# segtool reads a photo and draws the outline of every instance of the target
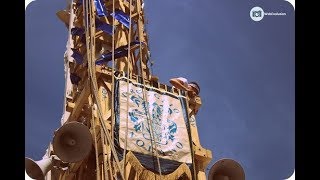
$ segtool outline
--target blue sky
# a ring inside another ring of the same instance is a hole
[[[190,81],[197,81],[201,88],[202,106],[197,116],[197,122],[201,145],[213,152],[213,159],[208,167],[221,158],[232,158],[241,163],[245,171],[247,180],[280,180],[288,177],[293,173],[295,158],[295,30],[295,14],[292,6],[287,2],[280,0],[185,0],[181,1],[173,0],[145,1],[145,14],[148,20],[147,30],[151,52],[151,57],[155,64],[152,69],[154,74],[158,76],[161,82],[169,85],[169,78],[184,76]],[[53,136],[53,131],[59,128],[63,104],[64,76],[63,55],[66,48],[67,30],[64,24],[56,17],[55,13],[66,7],[66,1],[37,0],[29,5],[25,14],[25,85],[25,155],[36,160],[41,158]],[[285,12],[286,16],[266,16],[259,22],[253,21],[249,15],[250,9],[258,5],[266,12]]]

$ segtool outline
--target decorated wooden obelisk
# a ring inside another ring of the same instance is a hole
[[[200,143],[196,122],[196,115],[201,105],[200,88],[198,84],[181,77],[175,77],[170,80],[171,85],[162,84],[158,78],[149,71],[150,61],[150,53],[148,45],[148,37],[145,29],[144,4],[143,0],[75,0],[67,4],[67,8],[56,13],[66,26],[69,33],[66,52],[64,57],[65,69],[65,90],[64,109],[60,128],[53,132],[53,138],[42,160],[38,161],[26,158],[26,171],[29,176],[35,179],[59,180],[70,179],[84,180],[91,179],[103,180],[116,179],[207,179],[205,171],[212,158],[212,152],[202,147]],[[244,179],[244,174],[240,165],[236,163],[226,159],[211,169],[209,179],[215,180],[231,177],[236,173],[235,179]],[[228,169],[227,173],[221,170]]]

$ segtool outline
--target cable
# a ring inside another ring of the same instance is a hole
[[[123,171],[126,179],[126,153],[127,147],[128,129],[128,123],[129,105],[129,77],[130,79],[129,71],[129,67],[130,59],[131,55],[130,55],[131,33],[131,18],[132,14],[131,9],[132,0],[130,0],[129,9],[129,24],[128,41],[128,52],[127,69],[127,103],[126,109],[127,107],[126,118],[126,122],[125,139],[125,144],[123,154],[123,160],[124,158],[123,167]]]
[[[120,165],[113,142],[107,129],[104,123],[103,118],[101,105],[99,102],[97,90],[97,82],[95,68],[95,63],[91,55],[95,53],[95,33],[94,20],[94,16],[92,16],[93,12],[89,12],[90,18],[90,29],[88,27],[88,14],[87,12],[85,16],[87,21],[86,24],[86,34],[87,42],[86,40],[87,48],[88,69],[92,83],[94,99],[96,103],[98,111],[98,118],[100,122],[105,135],[109,144],[110,144],[111,150],[114,155],[114,158],[118,167],[120,171],[121,176],[124,180],[124,176],[123,173],[120,169]],[[91,6],[91,3],[87,5]],[[88,43],[88,41],[90,37],[90,41]],[[89,33],[88,30],[90,30],[91,31]],[[91,52],[89,50],[90,48]]]
[[[140,18],[141,20],[140,13],[138,12],[139,19],[138,24],[138,32],[140,44],[139,43],[140,57],[140,65],[142,78],[143,86],[143,100],[147,103],[144,103],[148,106],[146,107],[147,115],[147,123],[148,121],[149,128],[151,131],[152,138],[151,142],[152,148],[153,149],[153,140],[154,141],[156,141],[154,137],[154,133],[152,123],[151,125],[151,121],[149,109],[148,98],[146,94],[146,85],[145,83],[144,72],[143,68],[142,63],[144,63],[142,58],[142,54],[141,37],[142,36],[140,27],[141,25]],[[161,172],[161,167],[158,155],[157,143],[155,142],[154,142],[155,148],[155,152],[154,150],[152,150],[152,154],[154,151],[157,159],[157,162],[160,176],[160,180],[161,180],[162,173]],[[138,8],[138,4],[141,5],[141,4],[140,0],[138,0],[137,7]],[[137,9],[140,11],[142,9]]]

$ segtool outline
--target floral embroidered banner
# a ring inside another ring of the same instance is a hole
[[[129,82],[129,91],[127,91],[127,82],[124,80],[119,80],[118,88],[118,105],[119,111],[117,117],[119,124],[119,140],[120,146],[123,150],[125,148],[126,126],[128,126],[127,137],[127,150],[148,155],[155,155],[155,150],[157,150],[159,158],[177,161],[187,163],[192,163],[192,161],[189,136],[186,124],[187,120],[185,119],[186,111],[182,103],[182,98],[166,92],[161,92],[156,89],[152,89],[147,87],[144,89],[142,85]],[[127,105],[127,99],[129,104]]]

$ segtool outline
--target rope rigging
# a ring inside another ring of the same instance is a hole
[[[126,127],[125,146],[123,154],[124,160],[123,167],[123,171],[121,171],[121,166],[115,150],[113,145],[113,141],[114,137],[110,137],[109,133],[107,130],[103,121],[101,106],[98,99],[98,92],[97,81],[95,71],[95,60],[94,56],[95,52],[95,36],[94,18],[93,14],[94,14],[93,8],[91,3],[86,2],[86,8],[84,7],[86,27],[86,37],[88,66],[88,70],[90,77],[93,93],[94,98],[97,106],[97,110],[104,134],[106,136],[107,140],[110,145],[112,152],[114,158],[117,166],[123,179],[125,179],[125,173],[126,156],[128,132],[128,115],[126,121]],[[161,167],[159,158],[157,150],[157,143],[155,142],[154,133],[152,122],[150,117],[149,106],[146,102],[147,106],[148,107],[144,107],[147,113],[147,120],[149,128],[151,132],[152,139],[151,140],[152,154],[155,154],[161,179]],[[127,70],[127,77],[130,78],[130,70],[129,66],[131,58],[130,59],[131,41],[131,26],[132,12],[131,8],[132,0],[130,0],[129,13],[129,22],[128,45]],[[142,43],[139,43],[140,65],[140,71],[142,76],[143,88],[143,101],[148,102],[148,97],[147,98],[146,91],[145,86],[146,86],[144,70],[142,65],[143,61],[142,52]],[[114,37],[115,33],[115,16],[113,16],[112,41],[112,69],[115,73],[115,55],[114,51],[115,47],[115,41]],[[115,123],[114,106],[114,100],[115,94],[114,90],[115,82],[115,77],[113,72],[112,75],[112,104],[111,108],[112,124],[113,128]],[[127,95],[127,115],[129,111],[129,100]],[[139,40],[142,42],[142,35],[140,31],[138,31]],[[129,80],[127,80],[127,92],[129,92]],[[115,11],[115,4],[113,0],[113,14]],[[141,23],[138,21],[138,30],[140,27]],[[141,18],[139,13],[139,19]]]
[[[94,19],[95,17],[92,8],[92,3],[88,3],[88,1],[86,1],[85,15],[86,23],[86,39],[88,66],[88,70],[90,77],[93,93],[94,99],[97,106],[98,118],[102,127],[105,136],[106,136],[108,143],[109,144],[118,168],[120,171],[121,178],[124,179],[124,175],[122,171],[120,170],[121,166],[115,150],[114,145],[109,132],[108,131],[103,120],[102,110],[100,102],[98,98],[98,91],[95,66],[95,60],[93,57],[95,53],[95,34]],[[90,21],[90,27],[89,25],[88,21],[89,23]]]
[[[188,96],[175,85],[171,87],[158,82],[158,77],[153,76],[153,62],[151,58],[145,24],[147,23],[144,14],[144,0],[69,0],[67,10],[57,12],[58,17],[64,22],[68,29],[68,35],[67,50],[65,54],[65,82],[63,115],[61,121],[61,127],[55,131],[52,143],[45,157],[55,155],[67,166],[61,171],[53,171],[48,175],[49,179],[95,179],[99,180],[120,179],[199,179],[204,179],[205,175],[201,167],[205,167],[211,158],[210,152],[199,146],[193,148],[193,136],[198,136],[198,131],[190,130]],[[41,172],[44,177],[49,168]],[[67,137],[70,133],[73,137]],[[49,160],[44,158],[42,162]],[[28,165],[29,169],[34,168]],[[32,163],[32,159],[27,161]],[[202,164],[197,166],[195,163]],[[39,174],[36,172],[31,175]]]
[[[131,8],[132,0],[130,0],[129,4],[129,24],[128,41],[128,51],[127,68],[127,78],[129,79],[130,78],[129,65],[131,58],[130,50],[131,50],[130,46],[131,42],[131,29],[132,23],[131,25],[132,15]],[[129,118],[127,114],[126,118],[126,122],[125,137],[125,144],[123,154],[124,163],[123,167],[123,171],[126,176],[126,164],[127,159],[126,158],[126,153],[128,140],[128,122]],[[127,95],[127,103],[126,110],[128,111],[125,113],[129,114],[129,95]],[[128,79],[127,81],[127,94],[129,93],[129,81]],[[126,178],[128,177],[124,177]]]
[[[159,160],[157,143],[155,142],[154,133],[152,122],[152,120],[150,117],[149,106],[148,101],[149,103],[148,98],[146,94],[146,85],[145,80],[142,63],[143,63],[142,52],[142,47],[141,43],[139,44],[140,56],[140,63],[141,73],[143,85],[143,100],[147,103],[145,103],[147,107],[144,107],[147,109],[145,109],[147,113],[147,120],[149,128],[151,131],[151,136],[152,136],[151,140],[152,154],[155,153],[156,158],[160,176],[160,180],[162,175],[161,170],[160,160]],[[141,26],[142,25],[140,21],[138,23],[138,29],[139,29],[138,34],[140,42],[142,42],[141,41],[143,35],[142,35],[140,30]],[[137,0],[138,7],[140,7],[139,9],[141,8],[141,4],[140,0]],[[139,12],[138,17],[139,19],[142,18]],[[154,143],[155,149],[153,146],[153,141]]]

